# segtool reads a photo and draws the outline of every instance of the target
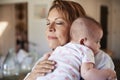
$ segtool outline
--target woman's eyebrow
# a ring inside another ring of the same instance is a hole
[[[54,19],[54,21],[57,20],[61,20],[66,21],[63,17],[58,17]],[[48,18],[46,18],[46,21],[50,21],[50,19]]]
[[[65,20],[63,17],[58,17],[56,18],[55,19],[55,20],[59,20],[58,19],[66,21]]]

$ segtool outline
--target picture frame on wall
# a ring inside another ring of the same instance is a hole
[[[37,19],[42,19],[46,18],[47,14],[47,5],[45,4],[38,4],[34,6],[34,18]]]

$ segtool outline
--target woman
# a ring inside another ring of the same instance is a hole
[[[57,46],[64,45],[69,42],[69,33],[70,27],[73,21],[77,18],[83,16],[87,15],[86,14],[84,10],[81,5],[75,2],[70,1],[54,0],[54,1],[48,13],[47,22],[46,36],[48,41],[49,46],[53,51]],[[53,61],[51,61],[47,60],[50,55],[51,53],[52,55],[52,52],[48,52],[50,53],[45,54],[43,58],[37,62],[32,71],[26,76],[25,80],[35,80],[37,76],[42,76],[46,74],[47,73],[51,72],[53,72],[51,71],[55,69],[55,64],[58,64]],[[114,65],[110,57],[102,52],[103,51],[99,51],[101,52],[96,55],[97,68],[104,68],[109,65],[112,70],[113,68],[114,70]],[[107,63],[108,65],[106,65]]]

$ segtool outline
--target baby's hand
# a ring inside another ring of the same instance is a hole
[[[108,74],[108,79],[106,80],[116,80],[117,79],[116,72],[110,69],[106,69],[106,70]]]

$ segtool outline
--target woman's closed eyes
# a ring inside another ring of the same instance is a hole
[[[47,25],[48,26],[53,24],[57,26],[63,26],[65,23],[65,21],[61,19],[55,19],[55,21],[51,22],[49,21],[51,20],[47,20],[46,26]]]

